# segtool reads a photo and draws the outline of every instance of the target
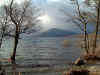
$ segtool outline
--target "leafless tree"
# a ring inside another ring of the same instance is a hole
[[[78,20],[82,23],[84,28],[83,27],[84,37],[84,46],[86,47],[84,47],[86,51],[87,55],[89,51],[88,52],[89,48],[88,50],[89,45],[87,44],[89,44],[88,39],[87,27],[88,21],[86,17],[84,17],[86,16],[82,14],[80,10],[80,6],[79,5],[78,0],[76,0],[76,2],[78,13],[79,19]]]
[[[9,20],[7,15],[5,14],[3,10],[2,11],[3,14],[0,14],[0,49],[2,45],[2,42],[6,36],[10,36],[10,34],[8,34],[10,31],[10,29],[8,33],[9,22],[8,20]],[[2,8],[3,8],[3,7],[2,6]]]
[[[97,47],[97,41],[99,29],[100,27],[99,28],[100,20],[100,0],[93,0],[91,4],[91,0],[86,0],[86,4],[87,2],[89,7],[90,6],[92,8],[96,8],[96,10],[92,10],[95,12],[93,13],[88,13],[90,14],[86,13],[87,14],[89,15],[85,15],[89,18],[86,18],[86,19],[88,23],[93,22],[94,22],[94,27],[95,27],[93,31],[91,32],[95,32],[93,34],[95,35],[91,38],[93,38],[92,53],[93,54],[95,54],[95,51]],[[79,12],[81,12],[79,8],[80,7],[78,3],[78,0],[76,0],[76,2],[78,9],[77,9],[79,13],[80,15],[81,13]],[[86,24],[84,28],[86,31]],[[91,12],[91,11],[90,10],[90,12]],[[84,18],[84,15],[83,16]],[[91,17],[91,15],[92,15],[92,16]],[[80,17],[81,19],[81,16]],[[86,33],[86,35],[87,35],[87,34]],[[89,50],[89,49],[88,48],[88,50]]]
[[[15,61],[16,51],[18,43],[20,36],[20,34],[25,33],[26,33],[31,30],[33,33],[35,31],[35,27],[37,22],[38,22],[37,17],[38,17],[36,13],[38,13],[39,10],[35,7],[33,7],[30,1],[26,1],[20,5],[17,4],[13,1],[15,0],[11,0],[11,3],[9,5],[5,6],[4,5],[4,9],[5,11],[7,16],[8,16],[10,28],[11,27],[13,28],[7,33],[12,33],[14,36],[14,45],[13,52],[11,58],[13,64]]]
[[[7,19],[1,18],[0,21],[0,49],[2,45],[2,43],[6,29],[6,27]]]
[[[97,5],[96,8],[97,15],[96,18],[96,24],[94,36],[93,49],[93,53],[95,53],[95,50],[97,46],[97,39],[99,30],[100,18],[100,0],[98,0],[97,4],[95,5]]]
[[[78,15],[74,16],[72,14],[68,14],[67,12],[63,10],[63,11],[65,14],[65,15],[70,17],[70,19],[66,21],[69,22],[67,21],[72,21],[81,31],[81,33],[84,38],[83,39],[83,43],[81,44],[83,44],[82,48],[86,51],[87,55],[89,53],[88,49],[89,51],[89,39],[87,29],[87,27],[89,20],[87,16],[90,15],[85,12],[81,12],[79,2],[78,4],[78,0],[73,0],[73,3],[74,1],[77,7],[76,11],[77,9],[77,14],[76,12],[74,12]]]

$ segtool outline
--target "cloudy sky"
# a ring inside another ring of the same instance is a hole
[[[73,26],[71,22],[67,22],[67,21],[69,18],[69,17],[67,14],[65,17],[65,12],[61,11],[63,10],[66,11],[66,15],[67,13],[70,14],[70,13],[73,14],[72,12],[73,12],[74,7],[73,7],[69,4],[72,3],[68,0],[66,0],[66,3],[64,2],[65,0],[33,0],[33,3],[37,4],[35,5],[40,5],[41,9],[44,11],[44,15],[38,18],[41,20],[41,21],[44,29],[57,28],[65,29],[68,30],[72,30],[76,28],[77,27]]]
[[[40,5],[40,6],[45,13],[44,14],[44,15],[39,18],[41,21],[43,25],[44,29],[55,28],[59,28],[67,30],[73,30],[71,31],[75,30],[78,30],[78,28],[70,21],[69,20],[72,14],[73,16],[76,15],[72,13],[75,12],[75,8],[76,10],[75,6],[73,6],[71,2],[69,1],[71,0],[33,0],[33,3],[37,4],[35,5]],[[81,0],[79,0],[80,4],[82,4],[82,1],[84,1],[84,0],[81,1]]]
[[[67,20],[71,19],[70,18],[70,15],[76,15],[74,14],[73,14],[75,7],[76,6],[72,6],[72,3],[68,0],[66,0],[66,3],[65,0],[32,0],[32,2],[36,5],[41,8],[41,10],[45,13],[43,15],[38,18],[39,19],[44,30],[47,30],[51,28],[57,28],[69,30],[74,30],[78,28],[74,25],[74,24]],[[1,5],[5,3],[8,3],[6,2],[10,0],[0,0],[1,2],[0,6]],[[19,3],[23,2],[23,0],[16,0],[17,3]]]

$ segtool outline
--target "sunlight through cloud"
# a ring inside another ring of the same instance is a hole
[[[60,0],[47,0],[50,2],[58,2],[62,0]]]
[[[50,16],[46,15],[42,15],[44,16],[40,16],[38,19],[44,24],[47,24],[51,22],[51,20]]]

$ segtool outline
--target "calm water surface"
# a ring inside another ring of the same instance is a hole
[[[55,37],[51,38],[53,37],[46,38],[48,37],[45,38],[41,37],[43,38],[35,37],[37,38],[33,38],[21,39],[19,42],[19,46],[18,44],[16,59],[16,63],[23,65],[39,64],[46,64],[51,66],[53,66],[49,68],[54,68],[54,66],[56,66],[60,68],[64,67],[61,65],[67,65],[75,60],[80,54],[80,48],[78,46],[78,40],[80,40],[75,38],[69,37],[62,37],[56,38],[58,37],[54,38]],[[1,58],[6,58],[10,57],[12,50],[13,44],[13,40],[11,39],[7,41],[4,41],[3,46],[2,44],[2,48],[0,52],[0,58],[3,59]],[[45,74],[43,72],[43,75],[52,75],[56,75],[55,72],[49,72],[48,74],[48,72]],[[64,41],[67,40],[66,43],[67,41],[66,48],[64,45]],[[42,75],[41,73],[37,73],[36,75]]]

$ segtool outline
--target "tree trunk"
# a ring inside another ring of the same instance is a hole
[[[3,38],[1,36],[0,41],[0,49],[2,45],[2,40]]]
[[[88,55],[88,42],[87,37],[88,39],[87,35],[88,37],[87,32],[87,26],[86,25],[88,24],[84,23],[84,35],[85,47],[86,52]]]
[[[6,30],[2,30],[1,32],[0,43],[0,48],[1,48],[4,35],[4,31]]]
[[[12,63],[15,63],[16,51],[18,43],[19,37],[19,29],[18,25],[16,25],[16,29],[15,33],[14,44],[13,53],[11,57]]]
[[[100,7],[100,0],[97,8],[97,19],[95,32],[93,45],[93,55],[95,52],[95,50],[97,46],[97,39],[99,26],[100,14],[100,10],[99,5]]]
[[[86,47],[84,47],[87,54],[88,54],[88,46],[89,42],[88,44],[88,39],[87,26],[87,22],[85,20],[84,15],[83,17],[80,11],[80,7],[78,1],[79,0],[76,0],[77,8],[80,19],[81,22],[84,26],[84,30],[82,31],[84,31],[83,36],[84,34],[84,46]]]

